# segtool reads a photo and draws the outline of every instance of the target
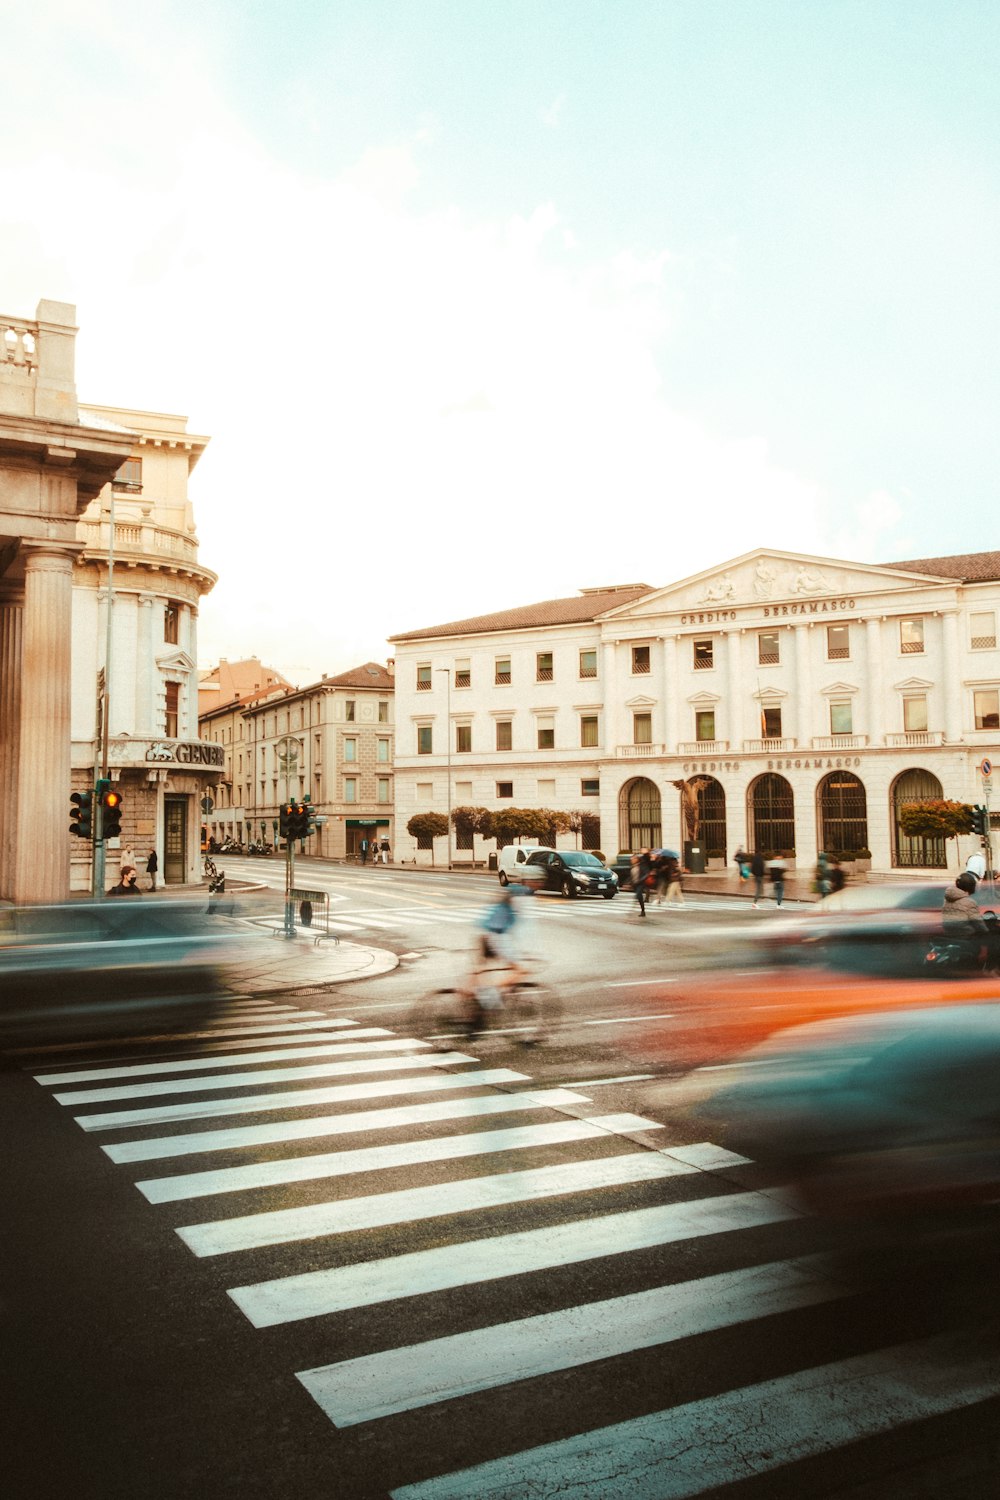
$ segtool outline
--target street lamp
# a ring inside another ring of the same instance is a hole
[[[439,674],[443,672],[447,679],[446,719],[447,778],[448,866],[450,871],[452,864],[451,782],[451,732],[450,709],[451,671],[450,667],[435,669]]]

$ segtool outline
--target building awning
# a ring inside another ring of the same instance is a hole
[[[350,818],[346,820],[347,827],[359,828],[361,827],[390,826],[390,818],[350,819]]]

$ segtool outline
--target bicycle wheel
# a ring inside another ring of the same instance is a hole
[[[561,1014],[561,1005],[558,999],[547,986],[533,981],[526,981],[511,988],[505,1003],[504,1029],[511,1031],[522,1045],[538,1045],[550,1041],[558,1027]]]
[[[454,989],[443,989],[424,997],[411,1012],[408,1029],[420,1039],[433,1042],[445,1051],[470,1039],[479,1028],[471,1011],[468,997]]]

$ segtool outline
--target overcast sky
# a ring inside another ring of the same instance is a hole
[[[199,663],[256,654],[299,684],[390,653],[391,633],[616,582],[665,584],[761,545],[871,562],[998,547],[1000,171],[1000,7],[995,0],[189,0],[7,1],[0,108],[0,309],[28,316],[42,296],[77,304],[77,387],[82,400],[183,414],[212,441],[191,482],[204,564],[221,576],[201,610]]]

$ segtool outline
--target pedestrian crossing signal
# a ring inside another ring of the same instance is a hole
[[[121,795],[116,791],[108,789],[104,792],[101,799],[102,805],[102,838],[107,839],[119,837],[121,833],[122,805]]]
[[[78,837],[91,840],[93,832],[93,792],[88,790],[81,792],[76,792],[71,795],[70,824],[70,833]]]
[[[982,805],[975,805],[972,810],[972,832],[986,837],[989,831],[989,812],[987,807]]]

